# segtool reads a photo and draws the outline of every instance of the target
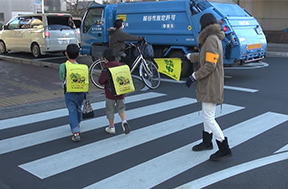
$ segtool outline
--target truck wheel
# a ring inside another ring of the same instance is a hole
[[[35,58],[37,58],[41,56],[40,48],[38,44],[34,43],[32,46],[32,53]]]
[[[0,41],[0,54],[6,54],[7,52],[5,43],[2,41]]]
[[[193,64],[187,59],[186,58],[184,55],[186,55],[181,51],[176,51],[172,53],[169,56],[169,58],[181,58],[182,62],[181,63],[181,77],[186,77],[192,74],[193,70]]]

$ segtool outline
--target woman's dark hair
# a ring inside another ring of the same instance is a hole
[[[205,13],[207,14],[202,15],[200,19],[201,31],[208,26],[213,24],[217,23],[217,21],[214,15],[210,13]]]
[[[123,20],[121,19],[116,19],[114,22],[114,27],[118,29],[122,26]]]
[[[104,51],[103,56],[103,58],[105,58],[110,62],[111,61],[115,61],[115,58],[113,49],[109,48],[108,48]]]
[[[79,53],[79,48],[77,44],[69,44],[66,49],[67,54],[70,59],[76,59],[78,57]]]

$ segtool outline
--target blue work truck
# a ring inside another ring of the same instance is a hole
[[[124,27],[123,31],[138,36],[143,36],[153,45],[154,51],[154,58],[179,58],[190,52],[197,52],[199,48],[197,40],[197,36],[200,31],[200,17],[206,13],[212,13],[216,18],[225,34],[225,38],[222,42],[223,46],[224,66],[243,66],[251,62],[256,62],[266,57],[267,42],[261,27],[255,18],[238,5],[230,0],[175,0],[173,1],[156,1],[98,5],[89,7],[83,18],[81,28],[82,54],[87,54],[95,57],[98,51],[98,46],[108,46],[108,34],[107,29],[113,26],[114,19],[119,18],[123,20]],[[183,57],[181,75],[186,76],[190,74],[193,70],[192,64]]]

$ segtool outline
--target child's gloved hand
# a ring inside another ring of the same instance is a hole
[[[188,60],[190,60],[190,57],[191,53],[189,53],[185,55]]]

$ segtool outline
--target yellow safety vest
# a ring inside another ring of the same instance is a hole
[[[69,92],[88,92],[89,88],[89,77],[88,66],[83,64],[74,63],[76,64],[74,64],[67,60],[65,64],[66,70],[66,91]]]

